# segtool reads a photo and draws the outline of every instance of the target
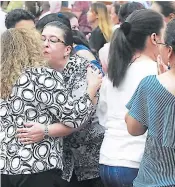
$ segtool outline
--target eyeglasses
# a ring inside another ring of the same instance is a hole
[[[43,42],[47,40],[48,40],[48,42],[54,44],[59,43],[61,43],[65,45],[67,44],[63,41],[59,39],[55,36],[53,36],[48,39],[45,37],[47,36],[42,36],[41,39]]]
[[[165,43],[157,42],[156,40],[156,44],[165,46],[166,47],[170,46],[169,45]]]

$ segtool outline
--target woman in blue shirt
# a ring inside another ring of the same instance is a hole
[[[169,70],[165,73],[158,76],[149,76],[143,79],[137,89],[129,103],[127,105],[129,112],[126,116],[125,120],[126,120],[128,131],[131,135],[136,136],[142,135],[148,130],[147,140],[146,142],[144,154],[139,170],[138,175],[134,182],[134,187],[164,187],[166,186],[171,187],[175,187],[175,20],[172,20],[167,26],[164,36],[164,42],[162,43],[156,41],[160,48],[160,52],[163,62],[167,65]]]

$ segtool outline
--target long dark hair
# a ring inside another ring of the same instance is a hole
[[[73,38],[75,44],[79,45],[83,45],[90,49],[89,44],[84,34],[80,31],[76,30],[72,30]]]
[[[133,12],[120,27],[121,28],[116,29],[113,35],[112,40],[110,45],[109,56],[109,60],[108,73],[109,79],[113,82],[113,86],[119,87],[120,84],[124,78],[128,67],[136,51],[143,51],[145,47],[147,37],[152,35],[151,34],[153,33],[160,34],[160,31],[163,26],[163,20],[162,16],[158,13],[154,11],[146,9],[144,10],[138,10]]]
[[[92,51],[87,40],[85,35],[80,31],[76,30],[72,30],[74,44],[81,45],[82,45],[86,46],[89,50],[94,56],[98,61],[99,59],[95,52]]]

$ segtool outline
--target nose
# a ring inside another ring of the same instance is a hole
[[[49,42],[47,38],[44,42],[43,40],[43,43],[44,47],[49,47]]]

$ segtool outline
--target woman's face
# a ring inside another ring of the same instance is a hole
[[[65,58],[65,56],[69,55],[67,50],[69,49],[67,48],[71,46],[66,46],[64,43],[64,36],[63,38],[64,33],[62,29],[57,28],[53,26],[49,26],[45,27],[42,33],[42,38],[44,50],[43,48],[44,57],[49,61],[49,65],[53,68],[57,70]]]
[[[161,43],[163,44],[159,44],[158,49],[159,47],[159,52],[163,63],[167,65],[168,65],[169,57],[168,59],[169,53],[170,51],[168,46],[165,44],[165,39],[164,41],[166,29],[164,29],[162,30],[161,39]]]
[[[164,41],[163,37],[165,28],[165,23],[164,26],[161,28],[160,33],[161,34],[152,33],[151,36],[149,36],[146,43],[146,48],[144,48],[148,50],[146,51],[150,51],[149,52],[154,59],[152,60],[157,61],[158,54],[159,55],[161,55],[162,51],[162,47],[165,48]]]
[[[87,19],[89,23],[92,23],[96,21],[97,17],[96,13],[90,8],[87,14]]]
[[[119,20],[118,15],[117,16],[115,12],[115,8],[116,7],[112,6],[110,14],[111,20],[113,24],[114,25],[115,25],[119,24]]]
[[[75,17],[74,17],[70,19],[70,22],[72,30],[79,30],[79,26],[78,19]]]

